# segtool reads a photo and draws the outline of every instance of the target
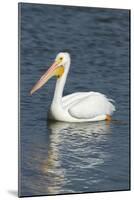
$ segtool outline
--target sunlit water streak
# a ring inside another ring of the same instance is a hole
[[[99,143],[106,140],[107,134],[110,134],[108,130],[110,125],[105,123],[92,123],[94,124],[84,123],[80,124],[57,122],[53,122],[48,125],[51,132],[50,139],[51,140],[47,162],[45,162],[44,169],[47,174],[51,176],[51,172],[53,175],[53,184],[49,186],[49,193],[64,193],[64,186],[67,188],[72,188],[69,186],[76,184],[82,186],[77,192],[81,192],[85,189],[88,189],[86,181],[83,185],[83,176],[84,173],[86,176],[87,170],[96,170],[96,174],[88,178],[88,185],[92,185],[92,183],[99,182],[99,177],[97,180],[97,167],[104,163],[108,156],[106,152],[101,151],[101,148],[99,148]],[[73,188],[66,191],[68,192],[76,192]],[[57,186],[57,181],[62,184],[58,184],[58,188],[54,186],[55,182]],[[62,167],[66,164],[66,168]],[[70,176],[73,178],[70,180]]]

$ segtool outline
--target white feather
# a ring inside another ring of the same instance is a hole
[[[115,111],[115,106],[111,103],[111,99],[109,99],[104,95],[100,93],[96,92],[90,92],[86,93],[83,93],[79,94],[75,100],[70,98],[70,105],[68,105],[68,111],[71,115],[73,117],[80,119],[89,119],[94,118],[100,115],[112,115],[113,111]],[[69,102],[69,99],[68,100]],[[71,101],[72,100],[72,103]]]

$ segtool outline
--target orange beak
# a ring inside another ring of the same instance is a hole
[[[36,91],[42,87],[52,76],[57,76],[58,78],[61,77],[64,72],[64,68],[63,66],[59,66],[58,67],[59,63],[58,61],[55,61],[52,65],[46,72],[39,80],[34,86],[30,92],[31,95]]]

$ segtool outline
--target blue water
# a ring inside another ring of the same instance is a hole
[[[19,3],[20,33],[20,166],[19,193],[21,196],[44,195],[71,193],[96,192],[100,191],[129,190],[130,186],[129,167],[129,72],[129,10],[70,7],[64,6],[56,6]],[[113,116],[113,121],[110,123],[102,122],[86,123],[75,123],[51,122],[47,120],[47,115],[53,96],[55,84],[55,77],[51,80],[41,89],[32,96],[29,93],[35,83],[51,64],[57,53],[66,49],[70,53],[72,61],[70,70],[64,91],[64,95],[78,91],[97,91],[102,93],[115,100],[116,111]]]

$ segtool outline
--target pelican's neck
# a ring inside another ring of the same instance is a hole
[[[65,70],[63,74],[60,78],[57,79],[55,90],[53,99],[52,104],[56,105],[58,105],[56,106],[61,105],[62,101],[61,101],[62,99],[63,91],[66,81],[67,76],[69,71],[70,65],[70,60],[67,60],[69,61],[65,64],[64,69]]]

